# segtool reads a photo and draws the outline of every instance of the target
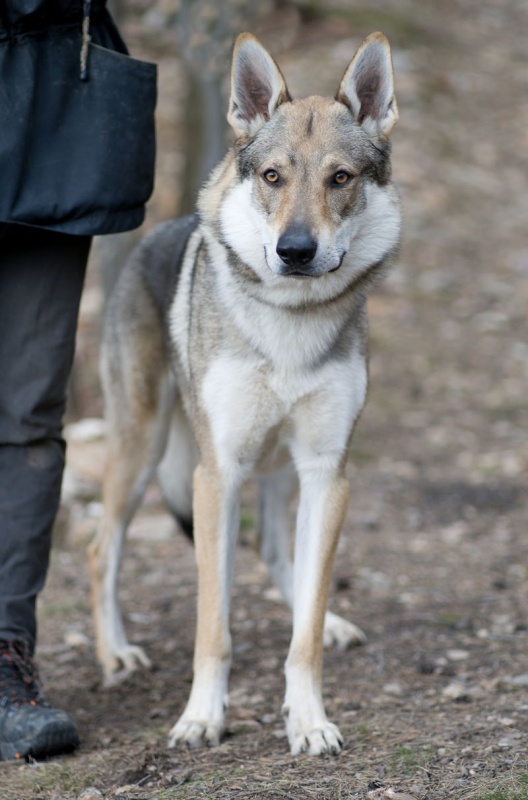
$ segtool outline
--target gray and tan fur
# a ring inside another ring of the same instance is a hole
[[[194,524],[199,591],[193,684],[188,704],[170,734],[170,744],[218,744],[224,727],[231,653],[229,614],[234,548],[239,526],[239,491],[244,479],[256,474],[260,488],[261,553],[293,612],[293,634],[286,664],[285,718],[291,753],[338,753],[343,743],[339,729],[326,718],[321,692],[323,639],[345,645],[363,635],[353,625],[325,611],[334,555],[350,494],[345,468],[353,428],[364,403],[367,384],[367,292],[398,248],[400,225],[399,201],[390,180],[390,132],[397,118],[389,43],[382,33],[374,33],[364,41],[346,71],[335,99],[318,96],[292,101],[277,65],[254,37],[242,33],[234,48],[229,119],[237,140],[199,196],[199,217],[164,224],[148,235],[125,270],[109,309],[104,339],[102,370],[109,427],[109,450],[104,483],[104,518],[90,552],[98,655],[106,675],[149,663],[144,651],[127,643],[117,598],[117,579],[125,530],[155,470],[171,509],[187,530]],[[299,487],[294,566],[288,554],[287,507],[296,482]]]

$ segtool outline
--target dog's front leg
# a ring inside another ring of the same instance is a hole
[[[229,629],[229,612],[235,545],[239,519],[238,485],[223,480],[216,468],[200,464],[194,472],[194,485],[193,513],[195,524],[194,533],[198,571],[198,605],[197,628],[194,659],[194,678],[191,692],[185,711],[171,731],[169,741],[171,747],[181,742],[193,747],[218,745],[224,728],[225,711],[227,704],[228,679],[231,657],[231,639]]]
[[[341,750],[343,740],[337,727],[328,721],[323,705],[321,683],[324,621],[329,586],[336,547],[345,514],[349,493],[349,485],[340,470],[332,470],[321,464],[320,468],[311,469],[300,473],[301,487],[295,546],[293,635],[286,664],[286,692],[284,710],[286,726],[292,754],[304,752],[314,755],[329,752],[336,754]]]

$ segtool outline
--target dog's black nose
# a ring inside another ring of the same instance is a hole
[[[290,267],[295,267],[304,266],[310,263],[313,259],[317,250],[317,242],[306,229],[293,228],[288,230],[280,236],[277,244],[276,251],[283,262]]]

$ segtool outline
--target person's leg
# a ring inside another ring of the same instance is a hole
[[[18,694],[10,684],[18,673],[31,672],[36,633],[35,608],[36,598],[44,583],[48,566],[52,525],[59,505],[65,446],[62,437],[62,421],[66,400],[67,383],[73,359],[78,311],[91,238],[37,230],[12,228],[0,240],[0,707]],[[14,757],[6,742],[10,735],[0,721],[0,752],[4,758]],[[38,695],[38,679],[32,682],[24,675],[26,688],[34,701]]]

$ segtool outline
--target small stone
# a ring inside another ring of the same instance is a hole
[[[516,623],[512,616],[507,614],[498,614],[493,617],[492,622],[492,634],[499,636],[505,636],[512,635],[515,631]]]
[[[449,661],[454,662],[458,662],[466,659],[471,655],[468,651],[460,649],[451,649],[446,652],[446,656]]]
[[[405,792],[400,792],[393,789],[380,787],[370,791],[367,794],[368,800],[416,800],[416,797]]]
[[[93,787],[88,787],[79,795],[78,800],[103,800],[103,795],[97,788]]]
[[[513,732],[501,738],[498,742],[498,747],[502,749],[508,749],[518,744],[522,738],[522,734],[519,732]]]
[[[445,699],[457,702],[466,702],[470,700],[469,695],[465,686],[459,682],[453,681],[444,688],[442,692],[442,695]]]
[[[118,797],[121,795],[127,795],[132,792],[137,790],[137,784],[127,784],[117,787],[114,791],[114,797]]]
[[[509,679],[509,683],[515,686],[528,686],[528,673],[524,673],[513,677]]]
[[[132,622],[136,624],[143,625],[149,625],[152,623],[152,619],[150,615],[145,613],[137,612],[130,612],[128,615],[128,619]]]
[[[81,647],[85,647],[90,645],[90,639],[84,634],[78,631],[69,631],[64,635],[64,639],[65,643],[72,647],[76,648]]]
[[[383,692],[388,695],[397,697],[401,697],[403,694],[403,688],[400,684],[396,682],[391,682],[393,683],[388,683],[383,686]]]
[[[283,603],[283,597],[279,589],[275,587],[271,587],[263,592],[263,597],[267,600],[274,602]]]

